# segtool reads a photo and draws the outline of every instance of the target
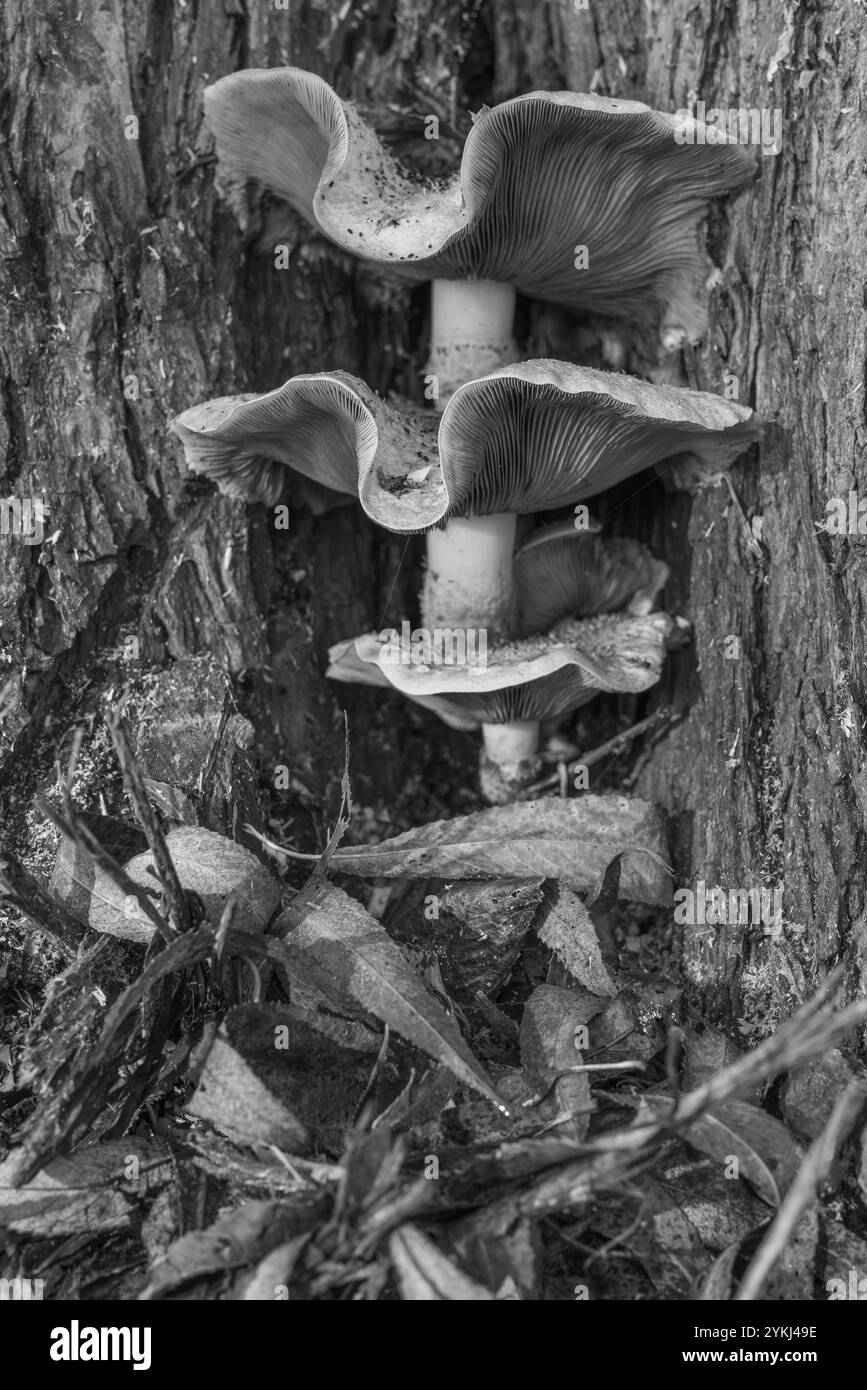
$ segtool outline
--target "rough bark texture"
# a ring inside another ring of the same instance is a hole
[[[233,675],[241,706],[254,724],[262,767],[289,766],[296,809],[324,818],[342,762],[342,717],[321,671],[328,643],[411,613],[419,583],[419,544],[376,533],[355,507],[294,511],[291,531],[274,532],[264,509],[247,509],[186,478],[169,418],[209,395],[272,387],[294,372],[340,367],[419,400],[426,341],[426,296],[351,262],[275,202],[253,198],[246,232],[214,192],[211,145],[201,126],[202,87],[239,66],[307,66],[361,104],[399,152],[431,173],[452,166],[469,123],[467,109],[538,88],[597,89],[672,111],[696,97],[725,105],[783,109],[784,146],[753,190],[711,216],[709,248],[721,271],[707,343],[687,364],[695,385],[719,392],[725,370],[767,423],[759,457],[735,469],[734,485],[747,517],[763,517],[759,559],[725,488],[691,499],[658,487],[593,508],[620,530],[648,538],[674,567],[668,606],[696,622],[695,646],[678,656],[658,697],[689,713],[645,758],[637,787],[672,811],[678,883],[783,886],[785,919],[807,931],[746,950],[742,932],[720,933],[712,956],[687,939],[684,952],[697,1003],[719,1019],[784,1012],[846,948],[856,985],[865,935],[863,672],[864,543],[816,532],[828,499],[857,487],[865,434],[864,288],[867,130],[859,116],[867,70],[865,11],[859,3],[794,5],[784,0],[600,0],[585,11],[569,0],[312,3],[60,0],[48,7],[4,0],[0,54],[0,495],[46,498],[54,541],[39,547],[0,537],[0,700],[5,780],[18,790],[15,829],[79,714],[86,684],[122,686],[124,637],[138,635],[144,668],[208,652]],[[476,776],[474,744],[397,701],[343,690],[355,732],[354,767],[363,800],[393,804],[410,784],[453,813]],[[525,341],[532,352],[556,347],[557,319],[525,306]],[[274,270],[275,244],[291,246],[291,270]],[[440,141],[423,140],[425,115],[441,117]],[[741,638],[741,658],[726,660],[726,636]]]

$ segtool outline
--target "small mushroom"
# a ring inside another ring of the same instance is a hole
[[[537,771],[540,725],[570,713],[601,692],[641,692],[656,683],[675,624],[666,614],[650,612],[669,571],[642,546],[632,541],[603,542],[597,537],[574,533],[570,538],[557,527],[539,533],[516,557],[516,607],[523,636],[512,642],[495,642],[482,662],[450,662],[447,655],[433,665],[417,662],[405,647],[398,661],[381,635],[369,634],[332,647],[327,675],[338,680],[390,686],[429,708],[452,727],[483,729],[482,788],[489,801],[507,801]],[[440,629],[433,634],[442,656],[454,637],[453,631]],[[549,629],[533,627],[554,620]],[[553,594],[549,581],[556,576]]]
[[[515,291],[658,335],[665,350],[700,337],[707,323],[703,299],[706,268],[698,239],[698,224],[710,200],[745,184],[758,173],[755,153],[686,114],[661,114],[638,102],[570,92],[534,92],[481,111],[474,119],[457,173],[444,184],[432,184],[405,171],[359,114],[314,73],[287,67],[236,72],[205,89],[206,118],[216,138],[219,180],[243,217],[243,188],[252,178],[280,196],[338,246],[370,261],[384,262],[433,280],[431,370],[438,375],[442,394],[519,357],[512,337]]]
[[[281,464],[358,497],[370,518],[392,531],[427,532],[427,570],[422,608],[426,626],[485,628],[492,633],[514,633],[513,555],[518,514],[557,509],[583,500],[665,459],[691,457],[713,471],[727,468],[758,435],[750,409],[708,393],[649,384],[626,376],[545,359],[505,368],[457,389],[437,421],[430,413],[382,401],[360,381],[342,372],[296,377],[264,396],[225,398],[188,410],[174,422],[191,469],[212,475],[223,490],[255,500],[276,502],[281,490]]]
[[[646,547],[630,539],[614,539],[604,542],[595,534],[575,529],[571,521],[539,529],[515,556],[515,583],[517,594],[516,628],[519,636],[547,631],[563,617],[621,613],[640,617],[654,610],[656,597],[668,579],[668,567],[654,558]]]

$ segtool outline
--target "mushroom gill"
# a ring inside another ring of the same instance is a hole
[[[206,118],[216,138],[219,179],[243,220],[245,184],[252,179],[279,195],[338,246],[368,260],[388,263],[434,282],[431,370],[442,378],[443,393],[518,356],[511,333],[515,291],[564,306],[574,312],[618,320],[643,334],[656,332],[668,347],[677,339],[698,340],[707,324],[702,289],[707,264],[699,244],[698,223],[710,201],[754,179],[759,165],[754,152],[688,116],[657,113],[641,103],[571,92],[533,92],[479,112],[467,137],[459,170],[444,184],[429,183],[404,170],[351,103],[344,103],[324,80],[299,68],[238,71],[205,89]],[[468,281],[466,289],[456,295],[447,282]]]
[[[422,607],[426,625],[486,628],[493,633],[511,633],[514,620],[513,558],[516,515],[552,509],[583,500],[665,459],[692,457],[715,470],[726,469],[758,435],[751,410],[707,393],[645,383],[629,377],[553,361],[542,360],[508,367],[459,388],[441,413],[435,446],[436,417],[407,405],[385,403],[357,379],[341,372],[297,377],[261,397],[222,398],[191,409],[174,421],[191,469],[212,475],[223,491],[273,503],[279,495],[284,464],[328,486],[357,495],[370,518],[394,532],[427,532],[428,563]]]
[[[516,556],[516,600],[524,634],[517,640],[486,645],[484,660],[450,660],[456,638],[463,638],[463,651],[467,650],[467,634],[457,629],[419,629],[428,635],[428,651],[406,642],[396,648],[390,633],[367,634],[331,648],[328,677],[394,688],[435,713],[453,728],[483,730],[482,787],[489,800],[509,799],[537,769],[540,724],[576,710],[600,692],[639,693],[657,682],[674,623],[667,615],[650,611],[669,571],[642,546],[630,541],[603,542],[595,536],[565,537],[554,527],[555,535],[542,534]],[[556,612],[565,613],[545,629],[531,628],[534,621],[546,622]],[[555,595],[548,597],[550,576],[560,569]]]

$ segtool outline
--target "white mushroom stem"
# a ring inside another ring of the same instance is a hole
[[[507,630],[513,599],[513,561],[517,517],[514,512],[452,519],[443,529],[435,529],[427,534],[427,568],[422,599],[423,620],[426,627],[467,628],[485,632],[490,638]]]
[[[510,286],[493,281],[475,280],[433,280],[431,291],[431,348],[427,369],[435,378],[436,394],[434,398],[437,408],[442,409],[455,390],[465,382],[487,375],[499,367],[518,361],[519,355],[513,336],[516,291]]]
[[[483,724],[482,727],[485,752],[491,760],[499,765],[510,765],[535,756],[538,749],[540,733],[540,722],[536,720],[527,720],[501,724]]]
[[[503,514],[449,520],[445,528],[427,533],[427,575],[421,604],[426,627],[468,627],[496,633],[505,630],[511,605],[516,515]],[[435,377],[435,407],[441,411],[459,386],[517,360],[519,355],[512,334],[516,293],[511,286],[488,280],[433,280],[431,290],[431,346],[428,370]]]
[[[480,787],[485,799],[492,804],[507,804],[515,800],[521,790],[537,776],[541,766],[538,748],[540,733],[540,721],[516,721],[504,724],[483,724],[483,747],[480,758]]]

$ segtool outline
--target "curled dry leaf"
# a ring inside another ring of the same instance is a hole
[[[446,987],[452,997],[462,1000],[474,999],[479,991],[489,997],[495,997],[511,975],[542,898],[542,879],[526,879],[484,883],[460,882],[447,887],[438,895],[440,916],[437,922],[434,943]]]
[[[309,1239],[309,1234],[304,1234],[282,1244],[264,1256],[259,1262],[243,1291],[242,1297],[244,1301],[280,1301],[288,1299],[288,1287],[297,1262]]]
[[[588,1130],[590,1113],[596,1107],[591,1100],[589,1079],[586,1073],[576,1073],[569,1070],[583,1063],[580,1041],[588,1023],[598,1009],[598,1002],[593,995],[580,995],[554,986],[542,985],[533,991],[524,1009],[520,1036],[522,1065],[529,1080],[537,1092],[545,1094],[553,1089],[554,1107],[557,1133],[577,1141],[584,1138]]]
[[[604,965],[597,933],[592,919],[582,900],[573,892],[562,884],[550,884],[546,890],[542,906],[536,920],[536,929],[539,939],[552,950],[573,977],[594,995],[614,998],[619,990]]]
[[[442,1006],[429,994],[406,958],[380,925],[357,902],[337,888],[326,884],[304,894],[302,903],[293,904],[281,920],[292,928],[285,938],[289,974],[311,981],[337,1001],[343,996],[368,1010],[406,1039],[449,1067],[462,1082],[474,1088],[502,1110],[500,1097]]]
[[[747,1181],[768,1206],[777,1207],[798,1171],[802,1156],[801,1149],[781,1122],[756,1106],[740,1100],[729,1100],[690,1124],[683,1136],[690,1145],[719,1163],[722,1168],[737,1161],[737,1175]],[[673,1112],[673,1103],[667,1096],[644,1096],[643,1103],[659,1119]]]
[[[671,876],[663,866],[668,852],[660,813],[652,803],[636,798],[588,795],[575,800],[549,798],[503,806],[418,827],[374,846],[364,845],[337,849],[332,861],[333,869],[362,876],[407,877],[439,877],[448,879],[517,878],[530,875],[558,879],[573,891],[586,892],[594,888],[615,853],[648,849],[651,853],[629,853],[621,869],[620,894],[631,901],[668,905],[672,902]]]
[[[249,1264],[257,1264],[271,1251],[311,1230],[325,1215],[330,1203],[329,1198],[318,1196],[289,1202],[249,1201],[222,1217],[213,1226],[185,1234],[173,1243],[164,1257],[152,1267],[148,1286],[139,1297],[144,1300],[159,1299],[198,1279],[225,1273]]]
[[[165,839],[183,888],[198,893],[207,909],[218,920],[229,894],[238,893],[239,899],[233,923],[235,927],[262,932],[280,904],[281,890],[278,880],[250,851],[228,838],[206,830],[184,826],[171,831]],[[125,897],[99,867],[94,866],[87,923],[96,931],[136,941],[150,942],[155,930],[134,897]],[[132,881],[146,890],[158,901],[161,890],[150,851],[131,859],[124,869]]]
[[[417,1227],[406,1223],[389,1238],[389,1253],[397,1276],[402,1299],[413,1301],[496,1301],[493,1293],[463,1273],[457,1264],[442,1253],[436,1245]]]

